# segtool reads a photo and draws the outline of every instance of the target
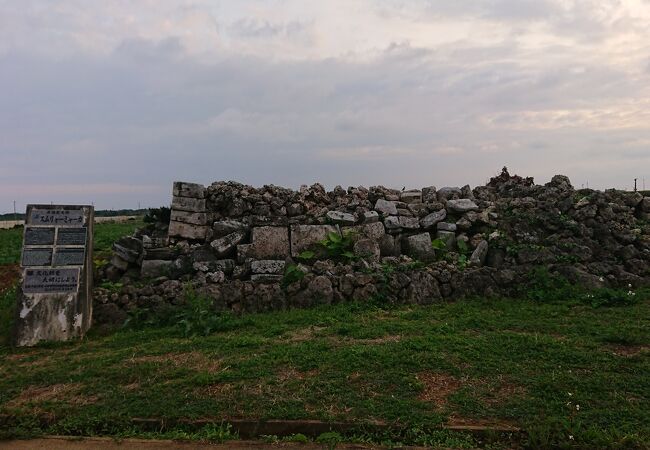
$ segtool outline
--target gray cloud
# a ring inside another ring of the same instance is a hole
[[[198,53],[186,36],[164,32],[160,38],[126,35],[109,50],[42,53],[25,44],[0,53],[0,159],[0,210],[9,210],[12,202],[96,202],[99,207],[137,206],[137,202],[154,206],[168,202],[171,182],[176,179],[207,183],[219,179],[236,179],[254,184],[271,183],[295,186],[320,181],[330,185],[388,184],[399,187],[483,182],[505,165],[544,181],[557,172],[566,172],[577,185],[589,181],[591,187],[626,186],[650,161],[650,118],[649,73],[637,70],[647,61],[647,53],[635,64],[636,52],[620,63],[621,48],[613,49],[611,63],[607,54],[543,39],[534,48],[510,34],[493,42],[479,43],[469,39],[427,47],[400,40],[364,57],[278,58],[256,53],[238,53],[219,49],[209,54]],[[315,25],[293,20],[251,18],[235,19],[221,28],[233,39],[266,40],[318,42]],[[442,12],[452,18],[458,15],[499,17],[501,21],[543,21],[556,4],[548,1],[519,11],[503,0],[462,9],[455,3]],[[203,23],[202,8],[193,19]],[[197,14],[191,7],[185,14]]]

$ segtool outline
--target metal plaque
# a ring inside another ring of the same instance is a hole
[[[47,266],[51,265],[52,259],[52,248],[23,248],[22,265],[23,267],[38,266]]]
[[[53,208],[51,209],[32,209],[29,218],[29,224],[36,225],[70,225],[83,226],[84,214],[83,210],[77,209],[70,210]]]
[[[82,227],[83,228],[59,228],[57,236],[56,245],[85,245],[87,236],[87,229]]]
[[[79,280],[80,268],[67,268],[65,269],[25,269],[23,285],[23,292],[28,293],[76,293],[79,286]]]
[[[57,248],[54,254],[53,262],[53,266],[75,266],[77,265],[81,266],[84,264],[85,250],[84,248]]]
[[[53,227],[25,227],[24,244],[27,245],[54,245],[55,228]]]

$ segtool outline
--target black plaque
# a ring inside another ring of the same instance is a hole
[[[87,229],[82,227],[83,228],[59,228],[57,236],[56,245],[86,245]]]
[[[79,286],[79,277],[80,269],[76,268],[67,268],[63,269],[25,269],[23,285],[23,292],[28,293],[76,293]]]
[[[23,248],[22,265],[23,267],[38,266],[47,266],[51,265],[52,259],[52,248]]]
[[[55,228],[53,227],[25,227],[24,245],[54,245]]]
[[[81,266],[84,264],[85,250],[84,248],[57,248],[54,254],[53,262],[53,266]]]
[[[83,226],[84,211],[80,209],[59,209],[55,208],[49,209],[35,209],[37,208],[31,210],[28,223],[32,225],[64,225]]]

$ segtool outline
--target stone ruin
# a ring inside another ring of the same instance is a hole
[[[170,224],[151,225],[115,243],[112,261],[98,271],[98,284],[106,280],[122,283],[119,292],[95,288],[95,317],[98,322],[118,322],[125,319],[127,310],[138,307],[154,308],[183,302],[183,292],[187,285],[212,299],[216,310],[255,312],[357,300],[379,299],[386,302],[419,304],[466,296],[508,295],[525,284],[533,268],[544,267],[588,288],[650,285],[650,198],[634,191],[574,189],[567,177],[558,175],[545,185],[534,185],[532,178],[513,177],[505,170],[483,187],[430,187],[403,191],[381,187],[338,187],[328,193],[322,185],[303,186],[297,191],[271,185],[256,188],[235,182],[216,182],[209,186],[180,182],[174,182]],[[327,244],[348,246],[333,252]]]

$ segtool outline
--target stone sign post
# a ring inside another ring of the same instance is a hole
[[[21,263],[22,273],[22,281],[19,288],[14,335],[14,345],[19,346],[31,346],[43,340],[63,341],[82,336],[90,328],[92,317],[93,262],[93,233],[94,207],[88,206],[27,205]]]

